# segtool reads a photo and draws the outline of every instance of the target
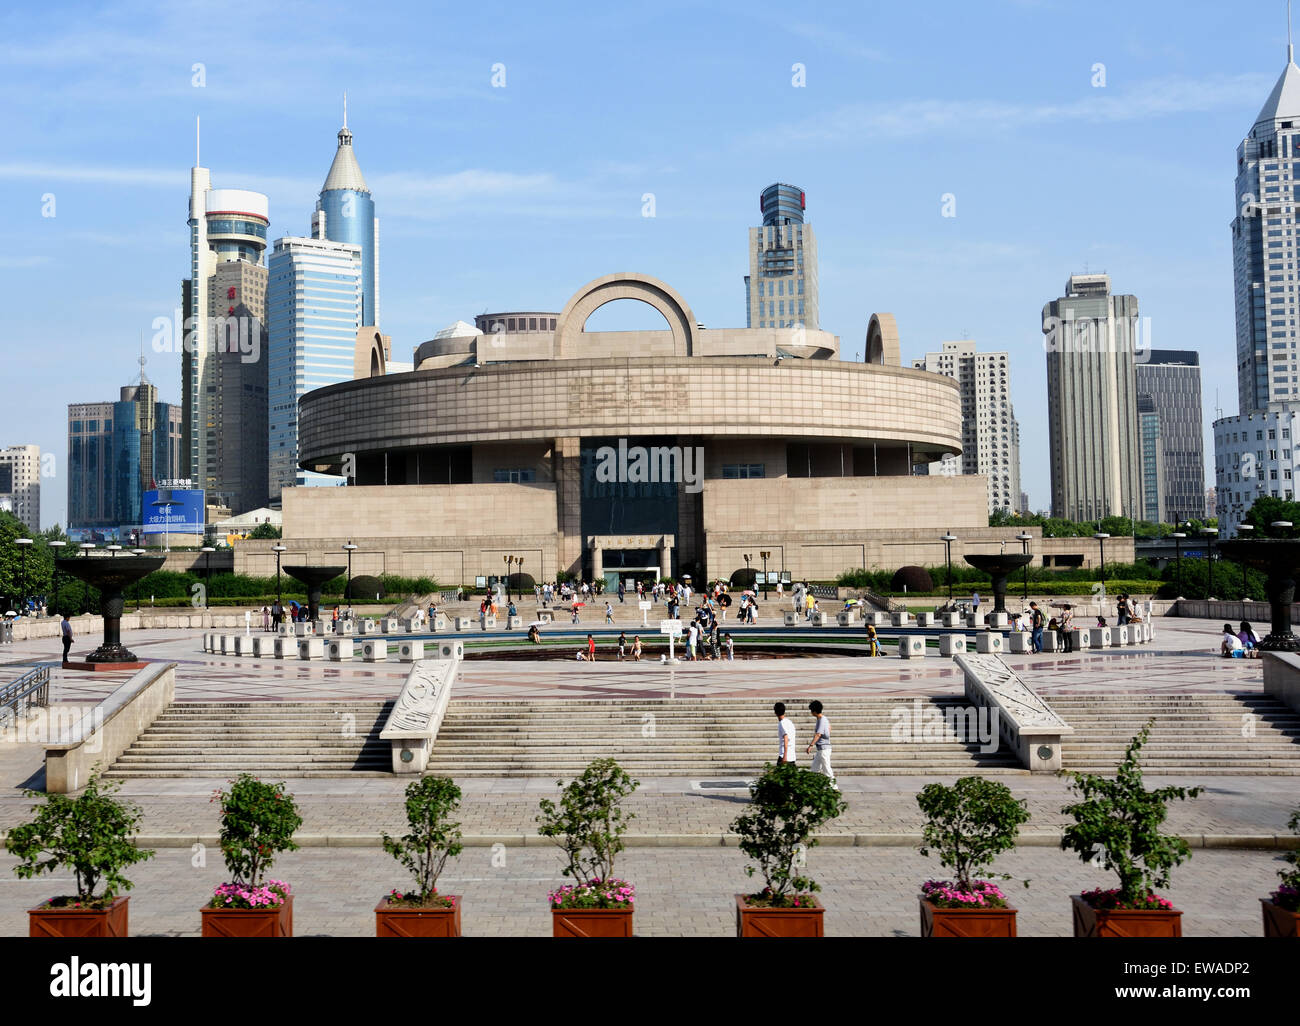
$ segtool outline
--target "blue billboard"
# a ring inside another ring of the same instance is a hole
[[[203,535],[205,531],[205,492],[201,489],[172,489],[161,488],[148,490],[142,494],[143,534],[161,534],[165,533]]]

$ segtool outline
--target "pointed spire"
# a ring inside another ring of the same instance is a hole
[[[1288,37],[1287,54],[1288,64],[1294,63],[1294,53],[1292,39],[1291,0],[1287,1],[1287,19]]]
[[[201,167],[200,150],[200,118],[196,114],[196,158],[195,167]]]
[[[347,126],[346,92],[344,98],[344,123],[338,134],[338,148],[321,192],[332,190],[343,189],[369,193],[369,189],[359,167],[352,146],[352,134]]]
[[[347,94],[344,90],[343,97],[343,128],[347,129]],[[1288,13],[1289,11],[1289,5],[1288,7]]]

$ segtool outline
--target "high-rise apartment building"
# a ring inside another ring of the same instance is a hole
[[[1137,422],[1136,364],[1143,349],[1136,296],[1111,294],[1110,276],[1102,274],[1071,275],[1066,284],[1065,295],[1043,306],[1042,329],[1046,337],[1049,435],[1053,515],[1077,521],[1094,521],[1110,515],[1140,516],[1141,455]]]
[[[1159,424],[1159,511],[1144,518],[1172,523],[1198,517],[1203,507],[1205,485],[1202,399],[1199,354],[1189,350],[1152,350],[1143,353],[1135,368],[1139,404],[1145,396],[1150,398],[1152,409],[1147,415],[1154,415]],[[1145,480],[1148,464],[1144,454],[1144,494],[1149,490]]]
[[[930,474],[987,476],[989,512],[1015,512],[1020,496],[1019,433],[1010,396],[1009,352],[977,353],[975,341],[943,341],[941,351],[912,361],[915,368],[952,377],[959,383],[962,405],[962,455],[929,464]]]
[[[337,136],[338,142],[336,153],[320,193],[312,221],[311,237],[354,245],[360,248],[362,267],[362,298],[361,325],[379,326],[379,281],[378,258],[379,224],[375,212],[374,200],[357,161],[352,143],[353,137],[347,125],[347,109],[345,96],[343,125]]]
[[[68,531],[97,533],[107,537],[124,537],[143,524],[142,494],[160,481],[184,477],[183,408],[158,401],[157,388],[142,375],[139,382],[121,388],[118,402],[69,404],[68,411]]]
[[[792,328],[800,325],[811,330],[819,330],[817,239],[811,225],[805,223],[806,195],[798,186],[778,183],[765,188],[760,195],[762,226],[749,228],[749,273],[745,278],[747,316],[746,328]]]
[[[340,479],[311,474],[298,468],[298,399],[309,390],[353,378],[363,299],[363,260],[360,246],[319,239],[289,237],[276,240],[269,262],[267,317],[269,358],[268,422],[269,434],[268,468],[270,501],[279,501],[282,489],[301,484],[338,484]]]
[[[1162,520],[1163,492],[1164,493],[1161,421],[1152,395],[1139,393],[1137,400],[1138,425],[1140,440],[1142,471],[1140,519],[1151,521]]]
[[[41,531],[40,510],[40,448],[35,445],[18,445],[0,449],[0,509],[12,513],[32,532]]]
[[[209,502],[243,511],[267,504],[265,455],[267,431],[266,268],[263,263],[269,220],[267,196],[245,190],[212,189],[209,169],[196,165],[192,170],[189,212],[190,250],[190,277],[182,283],[182,307],[187,338],[182,357],[182,385],[184,476],[206,491]]]

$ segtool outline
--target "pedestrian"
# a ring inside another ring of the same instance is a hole
[[[625,581],[620,577],[617,592],[620,604],[623,604],[625,600]]]
[[[1120,593],[1117,599],[1117,626],[1121,626],[1126,625],[1129,621],[1129,609],[1127,597],[1124,593]]]
[[[579,616],[580,604],[575,600],[572,605],[572,617],[571,621],[574,625],[579,623]]]
[[[614,624],[612,604],[607,601],[605,608],[605,624]]]
[[[262,608],[262,620],[264,632],[270,632],[270,607],[264,604]]]
[[[618,639],[617,656],[616,657],[617,661],[623,661],[625,657],[626,641],[626,637],[625,632],[621,632]]]
[[[831,728],[828,720],[823,714],[823,705],[819,700],[813,700],[808,707],[814,718],[814,737],[807,748],[807,754],[813,754],[812,771],[827,776],[835,790],[839,790],[831,768],[831,742],[830,738]]]
[[[1061,615],[1059,629],[1060,635],[1063,641],[1063,652],[1068,653],[1073,653],[1074,649],[1073,624],[1073,614],[1071,605],[1066,604]]]
[[[727,633],[725,636],[725,641],[726,659],[729,661],[734,661],[734,643],[731,634]]]
[[[874,625],[870,624],[865,626],[869,647],[869,655],[874,657],[881,655],[878,637]]]
[[[980,601],[980,597],[977,591],[972,593],[972,613],[976,616],[976,621],[978,624],[978,612]]]
[[[642,644],[638,634],[638,636],[634,636],[632,650],[633,661],[640,661],[642,653]]]
[[[694,661],[696,657],[696,647],[699,634],[699,626],[696,620],[692,620],[688,629],[688,661]]]
[[[1036,601],[1031,601],[1030,605],[1031,613],[1030,621],[1031,635],[1031,648],[1034,653],[1041,653],[1043,648],[1044,615],[1039,608]]]
[[[589,661],[595,661],[595,657],[596,643],[592,634],[588,634],[587,639],[587,657]]]
[[[712,624],[709,637],[712,655],[713,659],[717,660],[721,658],[721,640],[719,627],[716,619]]]
[[[793,723],[785,714],[786,708],[783,702],[776,702],[774,706],[774,711],[778,721],[778,738],[779,744],[778,765],[785,763],[796,764],[796,731]]]
[[[60,626],[63,650],[62,657],[62,661],[66,663],[68,661],[69,653],[72,642],[72,627],[66,612],[63,615]]]

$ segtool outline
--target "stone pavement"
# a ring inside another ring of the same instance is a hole
[[[637,885],[635,933],[645,936],[735,936],[733,894],[761,887],[745,874],[746,857],[735,850],[631,849],[619,856],[615,873]],[[828,936],[918,936],[917,890],[920,882],[943,874],[938,862],[903,848],[816,848],[808,853],[808,873],[822,885]],[[546,892],[563,882],[559,849],[470,848],[450,863],[438,883],[441,891],[463,897],[462,925],[465,936],[550,936]],[[408,886],[409,878],[395,861],[378,849],[313,849],[282,855],[271,876],[289,881],[295,892],[295,935],[374,936],[374,906],[390,888]],[[1261,936],[1260,899],[1274,888],[1279,861],[1265,852],[1199,851],[1173,873],[1171,886],[1164,892],[1184,914],[1185,936]],[[129,870],[131,935],[195,936],[199,933],[201,906],[227,876],[218,850],[169,849]],[[1070,936],[1071,929],[1070,893],[1115,883],[1114,876],[1081,862],[1071,853],[1032,847],[1002,857],[995,868],[1018,879],[1003,885],[1018,913],[1019,936]],[[64,876],[25,881],[12,876],[13,859],[0,853],[0,935],[27,935],[26,909],[71,887]]]

